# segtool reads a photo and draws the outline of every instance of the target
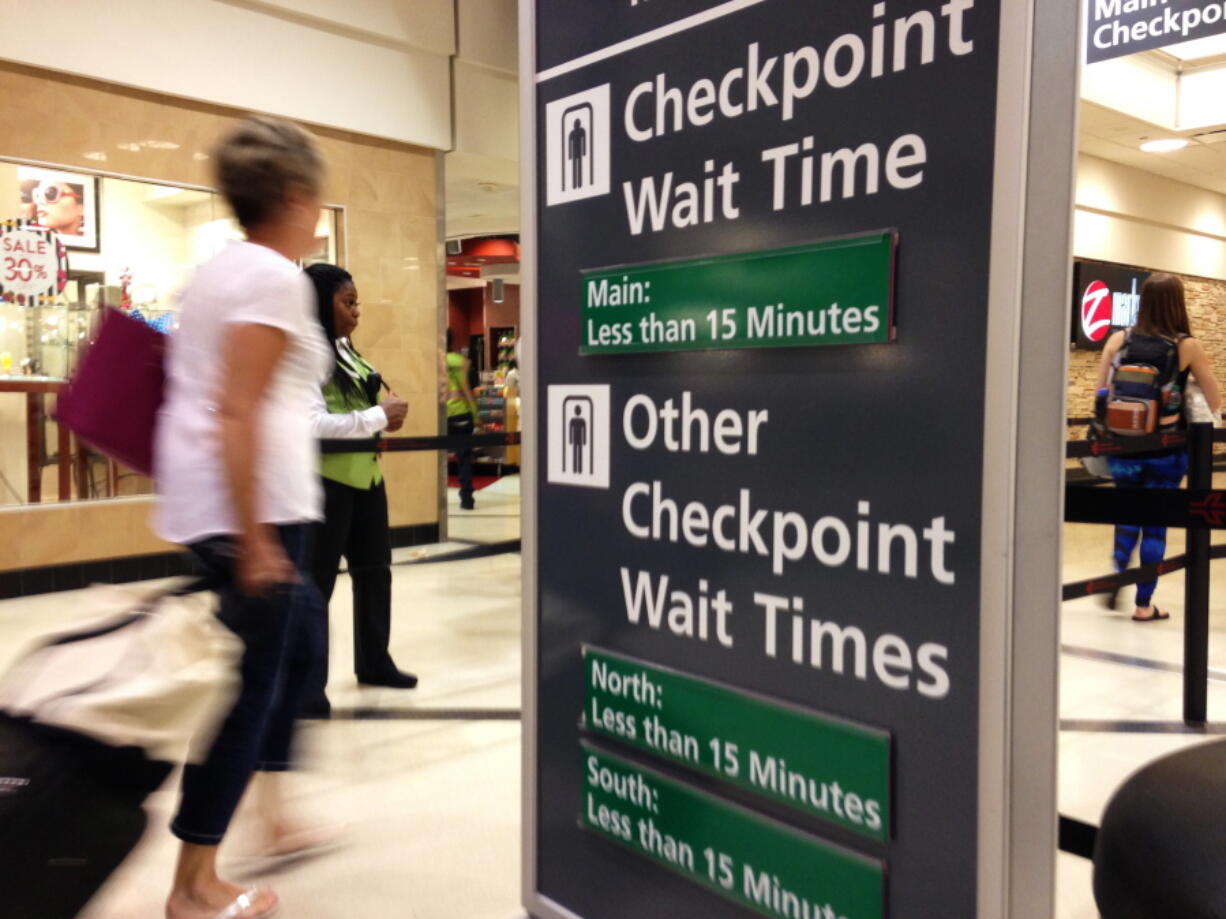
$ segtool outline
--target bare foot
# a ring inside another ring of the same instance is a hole
[[[248,893],[246,889],[218,880],[188,890],[173,890],[166,905],[166,919],[215,919],[225,910],[235,905],[239,898]],[[226,919],[260,919],[271,914],[278,904],[277,895],[267,888],[258,888],[249,892],[249,902],[240,907],[235,907],[236,911],[228,915]]]
[[[245,809],[251,818],[245,848],[250,854],[275,857],[292,856],[326,851],[342,841],[345,834],[343,828],[326,824],[319,824],[300,819],[297,808],[289,805],[286,798],[286,777],[280,772],[257,773],[249,791],[250,805]]]
[[[1152,605],[1144,607],[1136,607],[1135,611],[1132,617],[1133,621],[1140,622],[1146,622],[1170,619],[1170,614],[1163,611]]]

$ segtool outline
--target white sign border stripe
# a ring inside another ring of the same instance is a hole
[[[632,50],[760,4],[767,0],[730,0],[723,4],[657,28],[642,34],[537,73],[536,80],[538,84]]]

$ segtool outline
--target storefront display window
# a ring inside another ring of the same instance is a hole
[[[177,326],[177,298],[196,267],[242,234],[220,197],[208,189],[180,187],[43,166],[0,161],[0,505],[143,494],[152,490],[149,481],[117,467],[62,434],[53,420],[55,393],[65,383],[81,346],[86,343],[102,308],[120,308],[170,334]],[[317,231],[319,246],[311,260],[338,261],[339,210],[323,208]]]

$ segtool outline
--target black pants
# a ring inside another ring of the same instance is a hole
[[[470,508],[473,504],[473,485],[472,480],[473,450],[470,446],[456,450],[457,462],[457,473],[459,481],[459,494],[461,505]],[[461,415],[449,416],[447,420],[449,435],[471,435],[474,430],[474,422],[472,416],[468,413]]]
[[[204,760],[184,768],[180,806],[170,829],[182,841],[211,846],[221,842],[253,771],[283,771],[289,768],[295,723],[319,662],[319,648],[326,630],[323,607],[313,584],[307,583],[303,571],[309,555],[313,525],[304,523],[277,527],[282,543],[302,582],[273,588],[260,595],[245,595],[233,583],[220,590],[219,619],[244,641],[240,692]],[[190,546],[206,573],[231,579],[234,551],[230,538],[216,538]]]
[[[318,527],[311,572],[326,605],[331,599],[342,555],[346,559],[353,586],[354,671],[358,678],[383,675],[396,667],[389,653],[391,600],[391,555],[386,492],[383,482],[369,489],[358,489],[324,478],[323,484],[325,495],[325,521]],[[326,687],[328,651],[325,640],[318,684],[308,698],[321,701]]]

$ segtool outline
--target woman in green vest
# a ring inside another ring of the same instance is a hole
[[[478,430],[479,420],[476,400],[468,382],[470,366],[469,360],[453,350],[453,333],[449,327],[446,332],[447,353],[445,357],[447,426],[449,436],[470,436]],[[457,471],[459,482],[460,508],[466,510],[471,510],[475,508],[472,475],[473,450],[470,446],[457,449]]]
[[[314,432],[325,447],[320,463],[325,498],[324,521],[317,529],[311,573],[326,604],[331,598],[342,554],[346,559],[353,586],[354,666],[358,684],[413,689],[418,678],[398,670],[389,653],[391,598],[391,554],[386,493],[374,438],[382,431],[398,431],[405,419],[408,404],[389,391],[384,394],[381,376],[354,349],[348,338],[357,327],[360,313],[356,288],[350,273],[334,265],[316,264],[305,269],[316,290],[319,320],[335,352],[335,365],[313,412]],[[323,658],[303,714],[325,718],[331,711],[325,691],[327,680],[327,641]],[[355,440],[353,452],[336,452],[337,441]]]

